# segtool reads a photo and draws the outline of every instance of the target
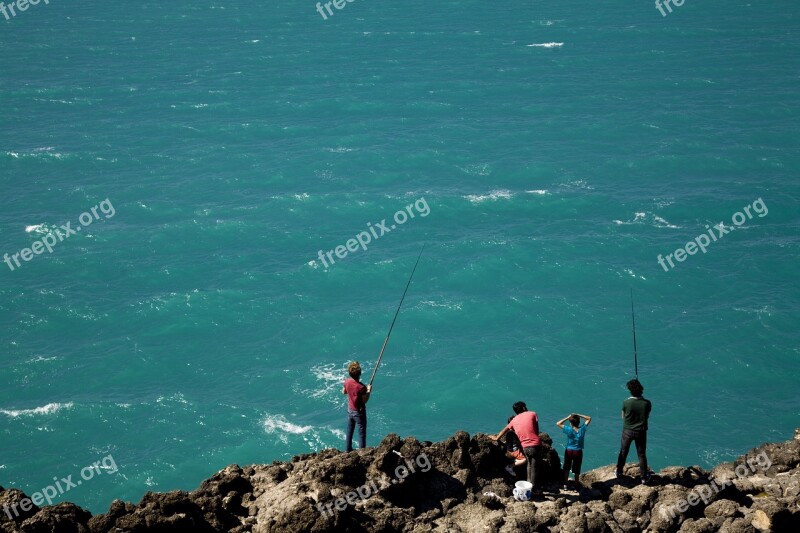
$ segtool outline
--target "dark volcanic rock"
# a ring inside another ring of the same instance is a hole
[[[800,440],[760,446],[731,463],[719,464],[710,473],[698,467],[668,467],[659,472],[648,486],[640,485],[637,464],[626,465],[622,479],[615,478],[613,465],[586,472],[582,486],[567,490],[560,488],[560,460],[549,436],[542,434],[544,448],[541,474],[546,495],[531,502],[518,502],[511,497],[513,482],[526,476],[522,467],[514,479],[503,469],[508,463],[501,446],[482,434],[472,436],[462,431],[437,444],[389,434],[377,447],[348,453],[331,450],[296,456],[291,462],[241,467],[232,464],[205,481],[193,492],[147,493],[137,505],[115,500],[106,514],[93,516],[70,503],[21,511],[19,504],[27,497],[17,489],[0,490],[0,507],[19,510],[19,515],[0,513],[0,532],[126,533],[187,531],[240,533],[349,531],[364,532],[490,531],[500,533],[546,531],[576,533],[664,532],[669,533],[800,531]]]

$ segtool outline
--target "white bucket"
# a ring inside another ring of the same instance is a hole
[[[527,501],[531,500],[532,496],[532,489],[533,487],[531,483],[527,481],[517,481],[513,490],[513,495],[516,500],[523,501]]]

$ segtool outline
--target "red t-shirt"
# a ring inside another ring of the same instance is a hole
[[[513,429],[518,437],[523,448],[541,445],[539,436],[538,417],[536,413],[531,411],[526,411],[514,417],[507,427],[509,429]]]
[[[365,405],[362,396],[366,394],[366,387],[363,383],[358,382],[353,379],[348,377],[344,382],[344,387],[348,397],[348,405],[350,409],[356,410],[360,410],[365,407]]]

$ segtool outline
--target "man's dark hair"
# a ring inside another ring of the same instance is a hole
[[[640,382],[636,379],[631,379],[626,385],[632,396],[637,397],[642,395],[644,389]]]
[[[526,403],[519,401],[515,403],[514,403],[512,408],[515,413],[518,414],[522,413],[527,411]]]
[[[578,428],[580,423],[580,417],[576,414],[572,414],[569,418],[570,423],[573,427]]]

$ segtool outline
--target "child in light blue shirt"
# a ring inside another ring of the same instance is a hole
[[[575,483],[580,486],[579,478],[581,469],[585,435],[592,418],[586,415],[572,414],[555,423],[557,426],[562,429],[567,438],[563,470],[563,482],[565,486],[569,478],[570,468],[574,475]],[[571,424],[565,428],[565,423],[568,419]],[[585,420],[585,425],[580,425],[581,419]]]

